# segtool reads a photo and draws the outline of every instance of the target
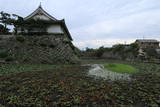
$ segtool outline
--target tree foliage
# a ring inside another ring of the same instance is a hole
[[[96,55],[97,57],[101,57],[105,51],[105,50],[104,46],[101,46],[98,50],[97,48]]]
[[[152,48],[148,48],[143,50],[147,53],[148,57],[153,58],[155,58],[159,56],[156,50],[157,49]]]
[[[40,29],[40,31],[45,32],[45,28],[50,24],[53,22],[40,20],[35,20],[33,19],[25,21],[23,18],[24,17],[18,16],[20,15],[6,13],[2,11],[1,13],[0,11],[0,24],[1,22],[0,27],[1,28],[0,33],[7,33],[9,32],[9,28],[6,26],[11,25],[15,26],[14,27],[14,31],[16,34],[19,27],[22,33],[24,30],[24,29],[28,29],[26,30],[30,31],[35,28]]]
[[[1,13],[0,11],[0,21],[1,25],[0,26],[1,28],[0,33],[8,33],[9,32],[9,28],[7,28],[7,25],[11,25],[12,21],[11,22],[12,18],[11,20],[11,15],[2,11]]]
[[[2,24],[0,24],[0,34],[5,34],[3,33],[9,32],[9,29],[4,27],[4,25]]]

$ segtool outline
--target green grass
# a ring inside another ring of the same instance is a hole
[[[104,65],[105,69],[115,72],[124,73],[134,73],[139,72],[137,71],[139,70],[134,67],[130,65],[125,64],[113,63],[109,63],[111,64],[106,64]]]
[[[16,73],[25,72],[38,71],[49,70],[59,67],[58,65],[49,65],[45,64],[47,65],[43,64],[39,65],[23,64],[3,64],[5,65],[0,65],[0,75],[4,75]]]

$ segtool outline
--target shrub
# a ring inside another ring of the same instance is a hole
[[[55,45],[52,44],[48,46],[51,48],[55,48]]]
[[[22,36],[18,36],[17,35],[16,40],[20,42],[24,42],[25,40],[26,39]]]
[[[3,51],[1,52],[0,53],[0,58],[6,58],[8,56],[8,52],[7,51]]]
[[[68,44],[71,42],[68,40],[63,40],[63,43]]]
[[[5,61],[10,62],[8,61],[13,61],[15,59],[11,56],[7,56],[9,57],[6,57]]]
[[[116,67],[116,64],[108,64],[108,67]]]
[[[30,60],[30,58],[26,57],[22,60],[25,62],[29,62]]]
[[[48,45],[44,43],[40,43],[40,46],[45,47]]]
[[[148,49],[144,49],[144,50],[147,54],[149,57],[157,57],[158,55],[157,51],[155,50],[157,49],[151,48],[146,48]]]

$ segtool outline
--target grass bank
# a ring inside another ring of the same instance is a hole
[[[117,63],[110,63],[108,64],[104,64],[105,69],[109,70],[110,71],[121,73],[134,73],[139,72],[137,71],[139,70],[134,67],[130,65]]]

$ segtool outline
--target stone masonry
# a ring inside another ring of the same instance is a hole
[[[79,60],[74,51],[74,47],[70,40],[69,40],[63,35],[56,35],[51,34],[53,35],[31,35],[33,36],[25,35],[11,35],[0,35],[0,55],[5,52],[6,56],[2,54],[4,56],[0,58],[1,61],[8,61],[16,63],[24,63],[43,64],[74,64],[79,62]]]

